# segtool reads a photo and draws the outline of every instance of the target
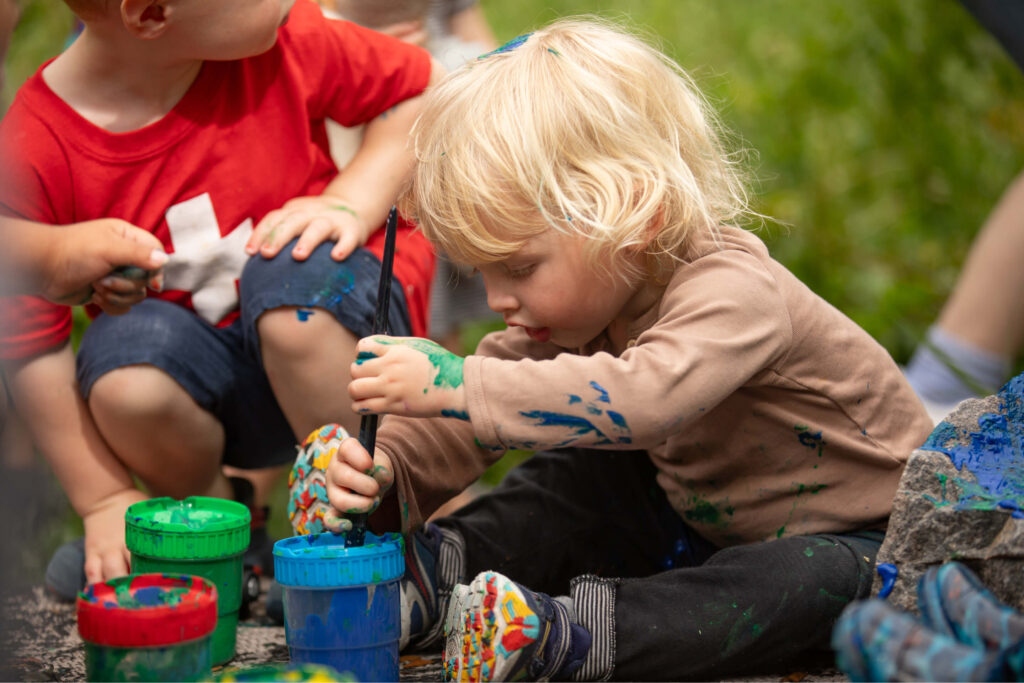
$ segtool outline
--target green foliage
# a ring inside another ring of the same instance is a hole
[[[773,219],[760,231],[775,256],[818,293],[863,326],[899,360],[904,362],[948,295],[974,235],[1024,161],[1024,79],[999,45],[958,3],[951,0],[757,0],[652,0],[642,3],[613,0],[483,0],[484,11],[501,41],[562,16],[587,13],[624,20],[651,38],[697,79],[748,156],[756,209]]]

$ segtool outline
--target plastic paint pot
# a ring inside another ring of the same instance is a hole
[[[301,681],[313,683],[357,683],[356,679],[349,675],[338,674],[333,668],[321,665],[307,664],[272,664],[241,670],[225,671],[216,677],[217,683],[243,683],[293,681]]]
[[[213,665],[229,661],[235,654],[236,632],[242,593],[243,554],[249,545],[251,516],[247,508],[239,503],[222,499],[196,496],[178,500],[166,497],[148,500],[131,505],[126,512],[126,545],[131,554],[132,574],[159,572],[196,575],[208,579],[215,585],[218,595],[218,618],[212,641]]]
[[[345,537],[330,532],[282,539],[274,545],[275,578],[282,585],[286,638],[292,662],[328,665],[343,674],[349,673],[361,681],[397,681],[399,673],[398,643],[400,635],[400,580],[404,572],[404,545],[400,535],[391,533],[380,536],[367,532],[363,546],[345,548]]]
[[[76,606],[79,633],[85,642],[86,679],[90,681],[195,681],[209,679],[212,665],[211,642],[217,619],[217,593],[212,583],[200,577],[164,574],[143,574],[122,577],[91,585],[78,595]]]

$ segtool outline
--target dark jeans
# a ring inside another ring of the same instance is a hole
[[[747,673],[774,673],[796,665],[809,649],[826,648],[832,627],[846,603],[868,596],[881,532],[802,536],[719,549],[692,531],[673,510],[655,479],[655,468],[643,452],[572,450],[538,454],[508,474],[499,486],[438,524],[459,531],[465,540],[467,579],[484,570],[497,570],[532,590],[568,596],[570,578],[585,574],[619,578],[614,605],[614,678],[622,680],[710,679]]]

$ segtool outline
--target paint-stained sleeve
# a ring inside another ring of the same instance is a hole
[[[552,358],[511,360],[477,355],[466,358],[464,373],[468,410],[478,442],[494,448],[548,449],[565,447],[644,448],[656,447],[697,420],[757,374],[779,362],[789,348],[793,333],[783,296],[771,272],[752,254],[732,249],[713,254],[681,267],[670,283],[659,305],[657,322],[636,337],[635,344],[617,356],[603,351],[587,356],[565,353]]]

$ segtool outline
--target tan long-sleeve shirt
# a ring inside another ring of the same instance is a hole
[[[931,421],[889,354],[861,328],[813,292],[773,258],[755,234],[725,226],[718,244],[708,239],[694,245],[689,261],[678,267],[659,301],[630,325],[623,339],[603,335],[576,352],[531,340],[521,328],[490,334],[463,366],[470,421],[385,417],[377,443],[393,460],[405,528],[416,527],[446,499],[473,481],[508,448],[539,450],[570,446],[644,450],[659,470],[658,481],[683,519],[709,541],[725,546],[802,534],[884,527],[902,469],[910,453],[931,431]]]

